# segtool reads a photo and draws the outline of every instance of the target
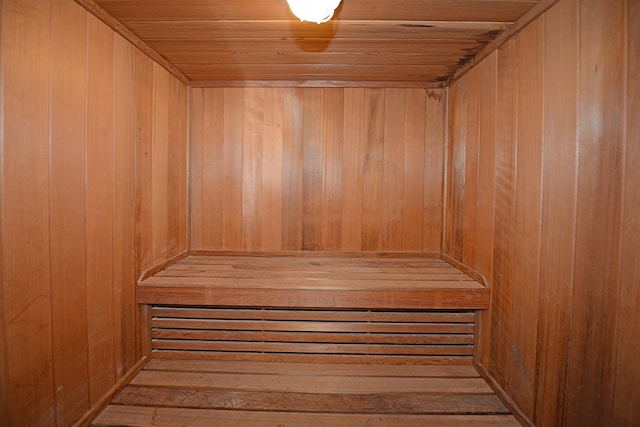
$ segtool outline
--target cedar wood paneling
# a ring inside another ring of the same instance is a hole
[[[348,250],[422,252],[440,252],[442,215],[441,205],[444,146],[444,91],[417,89],[281,88],[197,88],[191,90],[190,157],[191,249],[240,250]]]
[[[636,164],[638,160],[638,43],[640,31],[638,1],[562,0],[458,81],[450,88],[448,186],[444,250],[489,277],[492,288],[491,311],[482,315],[476,361],[486,369],[532,422],[539,426],[636,425],[640,422],[637,360],[640,322],[638,288],[640,195]]]
[[[185,86],[70,0],[2,1],[0,193],[0,425],[68,425],[85,413],[142,355],[136,347],[135,277],[140,271],[187,248],[188,236],[194,249],[290,249],[440,251],[442,232],[442,178],[447,180],[443,251],[486,274],[492,286],[492,310],[480,314],[476,357],[536,425],[635,425],[640,419],[637,361],[640,329],[638,271],[640,264],[640,190],[638,183],[640,91],[640,7],[637,1],[563,0],[459,80],[450,88],[447,174],[443,176],[444,90],[260,88],[191,89],[189,107]],[[187,155],[189,159],[190,216],[187,221]],[[187,120],[192,141],[187,154]]]
[[[33,426],[71,425],[93,405],[142,357],[136,346],[135,279],[141,270],[186,249],[186,87],[71,0],[32,1],[12,0],[2,2],[2,137],[0,145],[0,236],[2,260],[0,290],[1,342],[0,373],[1,400],[0,425]]]

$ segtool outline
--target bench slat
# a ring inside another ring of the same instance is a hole
[[[488,308],[490,290],[484,286],[480,277],[461,264],[453,264],[433,255],[405,254],[355,254],[289,253],[285,254],[199,253],[181,257],[173,264],[157,269],[138,284],[138,303],[151,305],[149,330],[154,354],[161,357],[190,357],[201,359],[302,361],[336,363],[469,363],[473,354],[475,310]]]

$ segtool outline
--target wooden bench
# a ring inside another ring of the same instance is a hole
[[[139,280],[138,298],[147,320],[146,329],[151,357],[91,425],[97,427],[118,425],[167,427],[177,425],[202,426],[217,425],[274,427],[278,426],[319,427],[384,425],[393,426],[518,426],[518,422],[472,365],[475,311],[489,307],[489,291],[481,277],[460,264],[439,255],[300,253],[213,253],[191,252],[145,273]]]
[[[435,254],[399,254],[300,252],[274,253],[190,252],[141,275],[137,292],[138,302],[147,308],[148,332],[154,357],[254,361],[403,364],[470,364],[473,353],[475,310],[489,308],[489,291],[481,276],[449,258]]]

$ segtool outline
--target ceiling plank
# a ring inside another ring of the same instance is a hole
[[[427,21],[431,20],[456,21],[514,22],[536,4],[537,0],[397,0],[391,1],[369,0],[344,0],[336,11],[335,18],[349,20],[410,20]],[[172,0],[97,0],[100,5],[121,22],[138,20],[219,20],[242,19],[273,19],[277,20],[294,18],[289,10],[285,0],[236,0],[232,1]]]
[[[246,64],[327,64],[360,65],[394,65],[398,66],[409,65],[427,65],[450,64],[459,65],[461,60],[465,61],[469,59],[467,55],[461,58],[460,54],[440,53],[429,54],[421,53],[315,53],[257,53],[253,52],[245,53],[208,53],[197,52],[193,53],[167,53],[163,56],[170,62],[174,64],[235,64],[239,66]]]
[[[212,80],[264,80],[262,81],[271,80],[326,80],[345,81],[374,80],[382,82],[395,81],[420,82],[445,82],[448,78],[450,71],[442,75],[412,75],[408,76],[396,75],[388,75],[376,76],[373,78],[366,78],[369,76],[357,75],[329,74],[284,74],[280,73],[274,74],[269,74],[261,73],[257,74],[239,73],[222,74],[198,73],[190,73],[189,76],[193,81]]]
[[[214,76],[219,75],[256,75],[260,74],[303,75],[334,75],[359,77],[366,76],[381,78],[401,77],[405,79],[416,77],[421,77],[434,74],[444,75],[455,70],[456,65],[420,65],[400,66],[386,65],[388,66],[365,65],[323,64],[244,64],[241,68],[234,64],[218,64],[214,66],[198,64],[177,64],[178,68],[182,70],[187,76],[206,74]]]
[[[252,39],[191,39],[169,40],[149,40],[148,44],[161,55],[177,53],[280,53],[278,54],[311,52],[324,53],[420,53],[424,54],[435,53],[446,53],[467,54],[472,51],[477,51],[484,45],[480,42],[475,40],[461,40],[439,39],[430,40],[427,44],[424,40],[406,39],[400,43],[396,40],[378,39],[336,39],[326,38],[284,39],[280,38],[268,39],[256,38]]]
[[[322,25],[305,22],[286,20],[218,20],[216,21],[133,21],[125,22],[126,26],[139,37],[148,40],[160,39],[205,38],[238,38],[311,37],[356,38],[378,38],[384,33],[385,38],[414,39],[470,39],[490,41],[509,25],[501,22],[458,22],[436,21],[370,21],[334,20]]]
[[[82,0],[75,0],[183,80],[189,82],[266,82],[324,82],[329,85],[342,81],[348,88],[360,82],[368,82],[365,87],[400,87],[442,85],[465,72],[486,53],[521,28],[521,24],[556,0],[343,0],[332,20],[324,25],[299,22],[291,13],[285,0]]]
[[[293,80],[195,80],[191,82],[191,87],[199,88],[258,87],[312,87],[325,88],[329,87],[338,88],[439,88],[444,88],[443,82],[409,81],[386,81],[374,80],[370,81],[362,80],[353,80],[349,81],[339,80],[304,80],[297,79]]]

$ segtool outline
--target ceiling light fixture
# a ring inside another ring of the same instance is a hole
[[[341,0],[287,0],[290,8],[294,15],[302,21],[316,22],[318,24],[324,23],[330,20],[333,16],[335,10],[340,4]]]

